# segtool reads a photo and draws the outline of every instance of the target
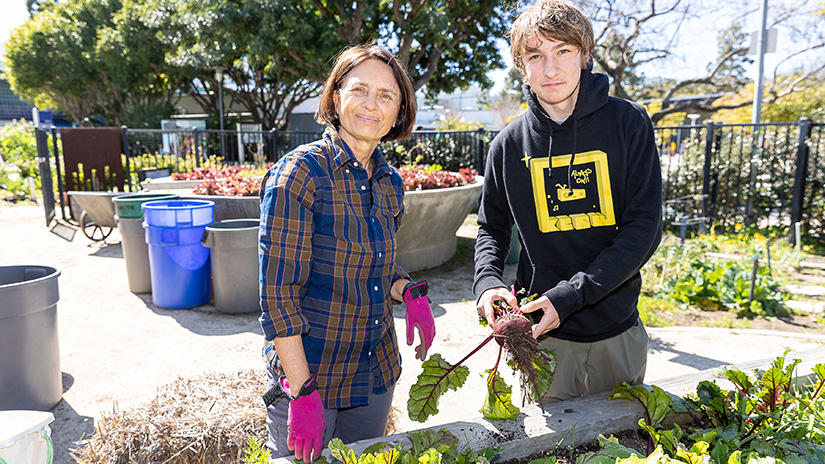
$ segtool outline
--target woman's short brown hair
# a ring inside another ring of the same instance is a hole
[[[314,118],[318,123],[331,125],[337,128],[340,127],[340,119],[335,109],[334,98],[347,74],[356,67],[367,60],[373,59],[385,63],[391,68],[400,91],[400,103],[398,115],[394,125],[381,141],[406,139],[410,137],[416,117],[417,105],[415,94],[411,81],[407,73],[397,61],[395,57],[384,48],[374,44],[366,44],[345,49],[336,59],[331,72],[324,85],[319,106]]]
[[[520,14],[511,27],[510,34],[511,52],[514,64],[521,73],[525,74],[524,63],[524,57],[530,50],[526,43],[532,38],[539,34],[546,39],[560,41],[577,47],[581,54],[581,66],[584,70],[595,47],[592,25],[590,21],[575,5],[565,0],[540,0]]]

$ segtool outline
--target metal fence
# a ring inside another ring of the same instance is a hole
[[[807,118],[795,123],[754,124],[715,124],[711,122],[701,126],[656,127],[656,133],[663,173],[663,196],[666,204],[665,219],[669,223],[681,224],[692,219],[694,223],[730,228],[737,224],[763,226],[789,226],[800,222],[812,236],[825,237],[825,193],[822,188],[825,177],[825,139],[823,135],[823,124],[814,124]]]
[[[199,130],[125,129],[126,138],[125,153],[129,159],[145,155],[193,156],[197,165],[210,158],[219,158],[225,163],[236,164],[274,161],[295,148],[318,139],[321,132],[277,131],[265,131]]]
[[[211,159],[218,159],[223,163],[238,164],[248,163],[260,165],[275,161],[298,146],[321,138],[322,132],[277,131],[185,130],[153,130],[125,129],[127,143],[123,146],[128,159],[156,155],[194,156],[194,162],[199,166]],[[397,166],[409,163],[420,164],[440,164],[444,169],[475,168],[481,172],[489,143],[498,132],[481,129],[477,131],[414,131],[410,140],[382,143],[381,148],[390,163]]]
[[[738,223],[760,226],[789,226],[801,222],[805,235],[825,240],[825,125],[804,118],[795,123],[752,124],[717,124],[710,122],[704,125],[655,127],[655,132],[662,166],[665,221],[670,224],[709,226],[731,228]],[[123,128],[123,149],[126,161],[125,171],[133,177],[145,157],[166,156],[172,159],[189,158],[195,167],[205,164],[255,164],[259,166],[275,161],[298,146],[319,139],[321,132],[202,130],[147,130]],[[498,132],[482,130],[473,131],[416,131],[408,141],[382,143],[381,148],[390,163],[397,166],[408,164],[439,164],[445,169],[474,168],[482,175],[489,144]]]

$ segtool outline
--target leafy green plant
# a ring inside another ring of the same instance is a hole
[[[480,151],[485,154],[488,143],[492,140],[494,132],[480,130],[472,132],[416,132],[410,140],[381,143],[379,147],[391,165],[398,167],[417,164],[440,165],[444,170],[457,171],[461,168],[475,168],[479,166],[478,158]]]
[[[139,170],[168,168],[175,173],[187,173],[194,172],[200,168],[222,169],[225,165],[222,157],[214,155],[204,156],[198,161],[193,153],[180,156],[172,154],[148,153],[143,154],[129,157],[128,160],[132,185],[139,185],[139,181],[137,173]],[[127,166],[127,158],[122,153],[121,157],[123,165]]]
[[[331,440],[328,447],[335,461],[346,464],[490,464],[499,448],[494,446],[488,446],[481,450],[473,450],[466,446],[460,446],[459,439],[446,429],[435,430],[427,429],[407,433],[413,447],[407,449],[402,445],[391,446],[385,442],[377,443],[369,447],[361,454],[357,454],[337,438]],[[269,451],[254,437],[249,437],[244,450],[243,464],[268,464],[270,457]],[[323,455],[314,462],[320,464],[331,464]]]
[[[790,314],[783,304],[784,294],[779,290],[780,284],[773,279],[766,267],[759,267],[756,274],[751,298],[751,282],[753,275],[753,265],[747,267],[736,261],[716,262],[700,260],[694,260],[685,267],[680,274],[674,275],[668,279],[662,289],[663,293],[680,302],[694,305],[711,310],[720,310],[737,311],[740,316],[750,317],[757,316],[769,317]]]
[[[249,436],[243,451],[243,456],[241,462],[243,464],[267,464],[270,462],[271,456],[263,441],[259,441],[255,436]]]
[[[777,358],[767,371],[756,371],[751,375],[732,367],[725,368],[716,375],[734,384],[733,391],[724,391],[713,381],[703,381],[697,387],[696,394],[680,398],[655,387],[616,385],[612,398],[637,400],[645,410],[645,416],[638,423],[650,436],[651,444],[657,447],[643,460],[636,456],[616,460],[617,463],[691,463],[710,462],[735,464],[748,462],[825,463],[825,364],[816,364],[812,371],[813,382],[807,385],[794,381],[794,373],[801,360],[794,360],[786,364],[785,354]],[[661,423],[670,410],[693,417],[693,423],[685,430],[676,425],[670,430],[662,430]]]
[[[10,123],[0,128],[0,152],[2,156],[0,163],[0,197],[14,201],[25,200],[33,200],[29,183],[33,180],[38,191],[41,186],[37,156],[37,149],[34,126],[24,120],[18,120]]]
[[[430,416],[438,413],[437,405],[441,396],[449,390],[456,390],[463,386],[469,374],[469,368],[461,364],[492,340],[496,340],[500,346],[496,361],[492,369],[485,371],[487,375],[487,388],[486,397],[480,411],[487,419],[498,420],[515,418],[521,412],[512,402],[512,389],[499,374],[498,369],[503,353],[507,355],[507,365],[519,374],[523,394],[522,401],[529,400],[541,406],[541,399],[547,391],[552,380],[556,365],[555,352],[540,349],[537,341],[532,336],[530,323],[517,311],[512,309],[506,303],[500,302],[496,306],[496,323],[492,334],[485,339],[467,355],[455,364],[451,364],[442,358],[440,354],[434,353],[422,364],[423,370],[410,389],[407,406],[409,416],[412,420],[423,422]]]

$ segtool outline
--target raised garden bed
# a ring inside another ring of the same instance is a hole
[[[427,428],[433,430],[446,429],[461,441],[461,445],[477,450],[493,445],[500,448],[494,461],[500,462],[520,459],[548,450],[590,442],[602,435],[616,434],[622,431],[638,429],[638,422],[644,415],[644,410],[638,402],[633,401],[608,399],[609,393],[605,392],[556,403],[544,404],[545,414],[537,406],[525,406],[516,420],[490,421],[480,417]],[[682,395],[696,390],[696,386],[702,381],[714,379],[713,369],[657,381],[655,385],[674,395]],[[785,359],[801,359],[796,372],[808,373],[825,358],[825,346],[811,350],[789,353]],[[347,444],[357,455],[371,446],[381,443],[411,447],[412,443],[405,432],[384,437]],[[743,371],[770,368],[776,358],[770,358],[739,364],[735,367]],[[667,428],[673,424],[685,424],[691,421],[687,415],[669,414],[661,424]],[[292,457],[274,459],[273,464],[292,464]],[[727,381],[716,379],[716,383],[724,390],[733,387]],[[809,384],[811,377],[803,376],[796,381]],[[322,454],[329,460],[331,455],[327,448]]]

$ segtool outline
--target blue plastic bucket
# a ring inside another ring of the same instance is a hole
[[[213,222],[214,202],[203,200],[173,200],[157,201],[144,202],[141,206],[144,216],[144,223],[149,226],[170,228],[183,227],[194,227],[207,226]]]
[[[200,243],[207,225],[212,224],[213,202],[197,200],[173,200],[171,201],[151,201],[143,204],[145,236],[148,247],[153,304],[158,307],[170,309],[190,308],[208,303],[212,298],[211,278],[210,250]]]

